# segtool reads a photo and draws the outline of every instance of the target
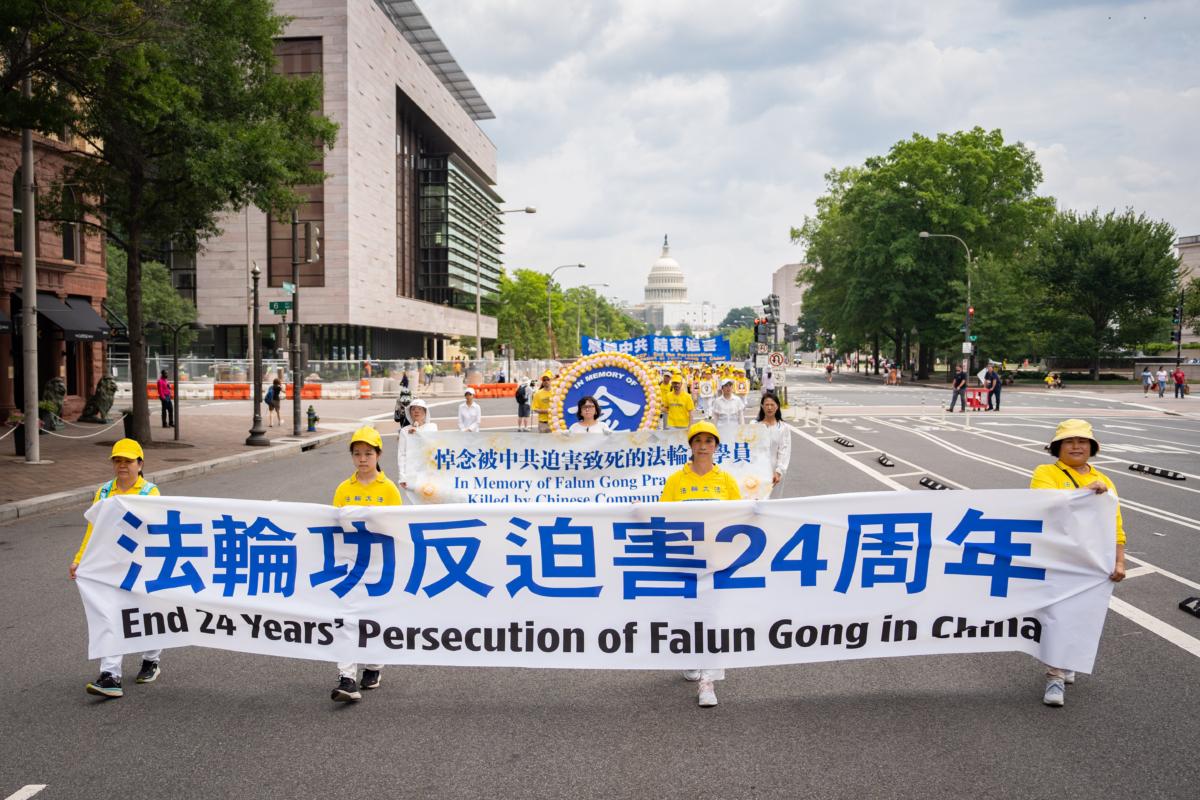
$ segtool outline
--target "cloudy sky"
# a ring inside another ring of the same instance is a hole
[[[836,2],[797,0],[420,0],[420,6],[498,117],[481,125],[499,149],[499,189],[510,205],[536,205],[538,215],[507,218],[509,265],[542,269],[582,260],[587,272],[559,272],[565,286],[605,281],[610,295],[637,302],[665,232],[689,279],[691,298],[728,306],[756,304],[769,290],[772,271],[803,256],[788,240],[789,228],[811,213],[828,169],[862,162],[916,131],[927,135],[981,126],[1033,147],[1046,174],[1042,189],[1064,208],[1133,208],[1171,223],[1181,235],[1200,234],[1200,4],[1192,0],[1141,3],[1028,0],[985,2]]]

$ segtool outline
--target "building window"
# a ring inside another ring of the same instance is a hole
[[[81,254],[80,225],[77,221],[62,224],[62,259],[66,261],[82,262]],[[79,216],[76,194],[72,188],[66,187],[63,194],[64,206],[66,217],[72,220],[78,220]]]

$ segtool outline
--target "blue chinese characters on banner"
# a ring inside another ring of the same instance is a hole
[[[616,431],[634,431],[639,429],[651,399],[647,396],[645,388],[635,374],[619,366],[598,366],[582,373],[568,388],[564,396],[563,419],[567,427],[578,420],[578,404],[583,397],[593,396],[601,407],[600,421],[610,429]]]
[[[617,352],[632,355],[645,360],[664,360],[727,361],[731,359],[729,339],[725,336],[718,336],[702,338],[695,337],[650,335],[630,339],[618,340],[606,340],[585,336],[581,338],[581,354],[586,355],[607,352]]]

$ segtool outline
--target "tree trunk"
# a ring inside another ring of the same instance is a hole
[[[921,342],[918,346],[918,370],[917,379],[922,380],[928,380],[930,376],[930,367],[929,362],[932,351],[927,344]]]
[[[879,363],[880,357],[880,335],[875,332],[872,342],[872,348],[874,367],[874,373],[877,377],[880,373],[880,367]]]
[[[1092,363],[1090,369],[1090,375],[1091,381],[1099,382],[1100,358],[1099,353],[1095,353],[1092,358]]]
[[[143,326],[141,275],[140,229],[134,227],[129,230],[127,258],[126,299],[127,306],[134,438],[144,444],[151,441],[148,410],[145,336]]]

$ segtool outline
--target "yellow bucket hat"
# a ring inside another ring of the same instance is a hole
[[[363,442],[368,444],[375,448],[382,450],[382,441],[380,433],[374,427],[368,426],[362,426],[353,435],[350,443],[351,447],[357,442]]]
[[[1061,422],[1057,427],[1051,443],[1058,442],[1068,438],[1079,437],[1088,439],[1096,443],[1098,452],[1099,443],[1094,434],[1093,427],[1089,422],[1079,419],[1068,419]]]
[[[718,430],[714,424],[708,421],[700,421],[691,425],[687,432],[687,440],[690,444],[691,440],[697,435],[701,433],[710,433],[719,443],[720,439]]]
[[[119,457],[134,460],[144,460],[144,455],[142,447],[136,440],[128,438],[123,438],[114,443],[110,455],[110,459]]]

